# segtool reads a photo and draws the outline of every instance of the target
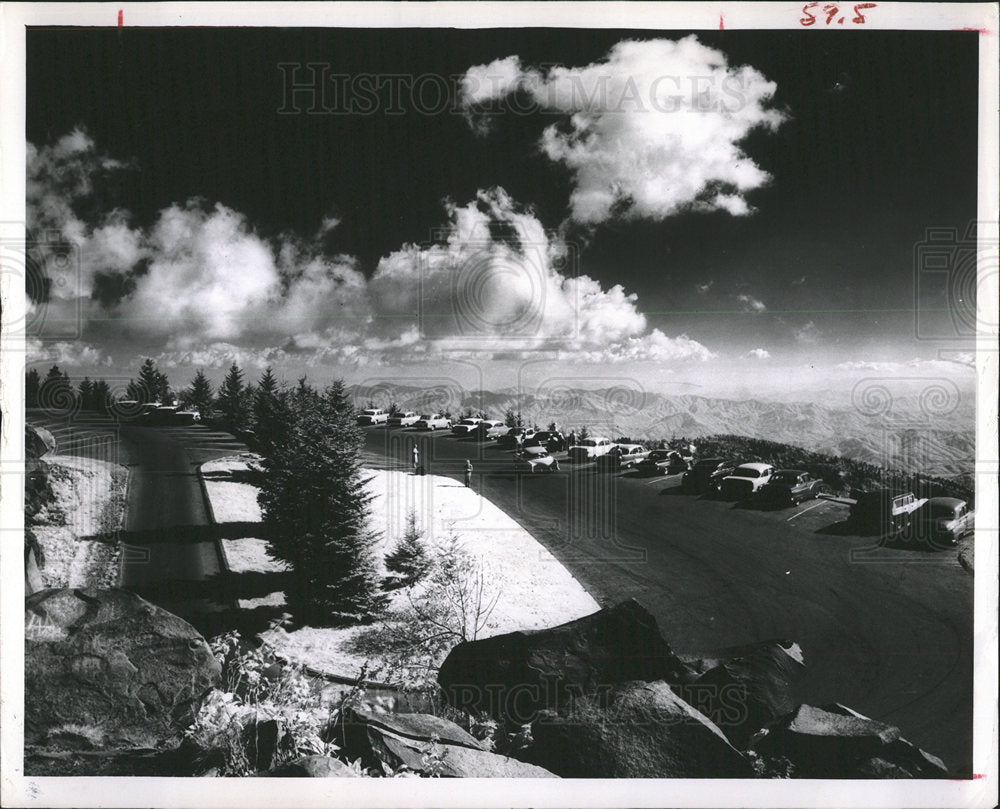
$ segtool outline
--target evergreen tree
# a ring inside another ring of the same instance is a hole
[[[259,449],[264,454],[268,454],[273,443],[279,439],[287,420],[287,413],[282,400],[283,394],[269,365],[260,376],[253,400],[252,407],[254,427],[259,443]]]
[[[25,406],[28,408],[36,408],[39,404],[39,393],[41,382],[38,372],[35,368],[31,368],[26,372],[25,381]]]
[[[141,403],[151,403],[158,402],[166,404],[170,396],[170,388],[167,376],[159,371],[151,358],[146,358],[142,364],[137,379],[130,381],[127,390],[128,398],[133,399]]]
[[[203,420],[210,418],[212,413],[214,394],[213,387],[202,369],[198,369],[189,386],[181,391],[180,400],[183,407],[197,411]]]
[[[246,405],[245,387],[243,382],[244,374],[237,364],[233,362],[219,390],[217,400],[217,406],[224,420],[230,428],[238,430],[243,429],[247,426],[248,416]]]
[[[390,554],[386,556],[385,561],[387,569],[400,575],[405,585],[412,585],[424,577],[431,567],[431,561],[423,541],[423,533],[417,526],[415,511],[411,510],[407,516],[407,524],[403,535]]]
[[[88,376],[83,378],[78,387],[78,396],[81,409],[91,411],[95,409],[93,395],[93,384]]]
[[[94,382],[92,393],[92,397],[95,410],[99,412],[106,412],[110,405],[111,401],[111,392],[110,387],[105,380],[101,379]]]
[[[516,428],[521,428],[525,425],[520,410],[516,411],[508,407],[504,417],[504,422],[507,427]]]
[[[262,463],[266,473],[258,499],[268,528],[269,554],[291,566],[292,584],[285,590],[289,608],[298,620],[313,625],[344,624],[372,618],[384,609],[388,598],[381,592],[372,548],[375,538],[367,527],[371,496],[366,492],[360,464],[363,435],[355,422],[355,411],[341,381],[336,382],[320,394],[306,384],[304,377],[292,394],[286,397],[288,425]]]
[[[72,412],[78,403],[70,380],[67,374],[60,369],[57,365],[53,365],[40,385],[38,393],[38,401],[40,406],[52,412],[65,413]]]

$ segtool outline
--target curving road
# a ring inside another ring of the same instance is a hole
[[[562,472],[518,477],[511,473],[511,454],[486,443],[410,431],[368,428],[365,451],[370,465],[408,469],[412,444],[417,441],[427,471],[461,478],[466,458],[475,464],[473,486],[517,520],[552,551],[599,601],[609,603],[635,596],[655,614],[666,637],[680,653],[694,653],[771,638],[790,638],[800,643],[808,663],[799,698],[814,705],[837,701],[902,728],[905,737],[943,758],[957,775],[971,774],[973,646],[973,579],[958,564],[953,554],[876,547],[871,539],[845,533],[843,505],[813,502],[779,512],[760,512],[680,494],[676,478],[640,478],[631,473],[606,475],[564,464]],[[131,475],[121,582],[211,633],[228,605],[211,595],[219,569],[216,542],[195,468],[198,463],[246,449],[229,435],[201,427],[167,428],[118,427],[108,421],[79,415],[68,426],[29,412],[29,420],[51,427],[61,451],[130,465]]]
[[[801,644],[808,665],[799,696],[813,705],[839,701],[872,717],[898,725],[909,740],[942,757],[955,773],[971,773],[973,650],[973,580],[957,562],[956,554],[878,547],[871,538],[852,536],[845,531],[846,507],[828,502],[812,502],[778,512],[763,512],[680,494],[678,478],[640,478],[633,473],[605,474],[563,463],[561,472],[517,476],[511,473],[511,454],[488,443],[379,427],[366,429],[366,452],[370,464],[392,468],[408,468],[412,444],[417,441],[427,471],[460,478],[467,458],[475,467],[473,486],[541,540],[603,604],[635,596],[655,614],[666,637],[680,653],[692,653],[772,638],[790,638]]]

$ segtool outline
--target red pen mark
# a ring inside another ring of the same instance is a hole
[[[962,27],[951,29],[957,31],[969,31],[976,32],[982,35],[990,35],[991,33],[988,28],[976,27]]]
[[[119,28],[123,26],[123,10],[119,9],[118,14],[118,18],[117,22]]]
[[[720,12],[719,29],[720,31],[725,29],[724,28],[724,19],[722,14]]]
[[[982,773],[972,775],[974,780],[979,780],[984,779],[988,776],[987,775]]]

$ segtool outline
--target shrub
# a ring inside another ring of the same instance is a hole
[[[388,570],[399,574],[403,585],[412,585],[424,578],[433,564],[428,554],[423,541],[423,533],[417,525],[415,512],[411,510],[407,517],[407,525],[404,534],[390,554],[386,556],[385,563]]]

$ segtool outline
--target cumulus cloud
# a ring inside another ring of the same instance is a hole
[[[577,68],[558,66],[545,69],[523,67],[517,55],[468,69],[462,81],[459,97],[475,127],[483,129],[476,112],[516,91],[524,92],[542,109],[565,117],[544,129],[538,145],[549,159],[566,167],[574,179],[569,204],[571,221],[590,227],[617,216],[659,220],[683,210],[722,210],[739,217],[752,212],[744,194],[766,184],[770,176],[742,151],[739,144],[754,129],[776,130],[788,116],[770,106],[777,87],[751,66],[730,67],[723,52],[703,45],[693,35],[677,41],[662,39],[618,42],[601,61]]]
[[[695,288],[698,293],[702,295],[707,294],[711,289],[714,284],[714,280],[710,280],[703,284],[696,284]]]
[[[79,341],[75,342],[61,341],[46,343],[30,337],[26,342],[26,355],[31,362],[48,362],[75,367],[105,366],[109,367],[112,363],[112,358],[96,347]]]
[[[820,331],[814,322],[810,320],[800,327],[794,329],[793,336],[798,343],[805,344],[814,344],[819,341]]]
[[[756,348],[747,352],[744,356],[745,358],[761,360],[766,360],[771,357],[770,352],[762,348]]]
[[[687,336],[671,337],[649,326],[635,296],[618,284],[607,287],[577,270],[573,253],[560,236],[546,230],[530,208],[516,203],[501,187],[480,191],[468,204],[446,203],[447,233],[436,246],[405,245],[382,258],[369,279],[352,256],[326,254],[322,238],[337,224],[328,216],[310,241],[289,233],[269,238],[259,234],[239,211],[198,199],[167,206],[146,226],[134,224],[128,211],[116,210],[90,224],[75,212],[93,191],[93,175],[122,165],[99,155],[91,138],[78,132],[51,147],[34,150],[29,172],[35,185],[28,202],[35,227],[56,228],[78,246],[88,268],[81,288],[89,336],[99,332],[107,341],[125,337],[159,349],[164,367],[275,364],[289,358],[301,363],[354,364],[401,362],[447,356],[528,356],[541,348],[581,362],[708,360],[716,355]]]
[[[767,308],[764,302],[752,296],[745,294],[740,294],[736,297],[745,311],[761,312],[766,310]]]

